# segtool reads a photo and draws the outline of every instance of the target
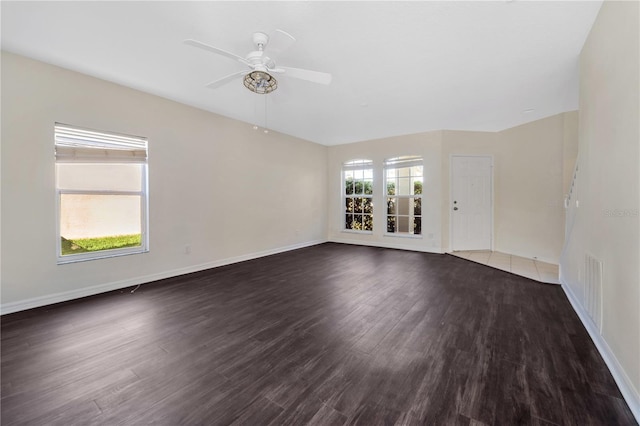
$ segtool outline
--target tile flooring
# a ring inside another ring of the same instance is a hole
[[[455,256],[486,265],[518,275],[533,279],[541,282],[559,284],[559,276],[558,265],[548,263],[540,261],[494,251],[457,251],[449,253]]]

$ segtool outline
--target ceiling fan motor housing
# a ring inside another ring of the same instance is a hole
[[[264,48],[267,44],[269,40],[269,36],[266,34],[261,32],[257,32],[253,34],[253,42],[256,47],[260,50],[264,49]]]
[[[258,69],[266,71],[266,68],[271,68],[275,67],[275,62],[269,57],[264,55],[263,51],[257,50],[259,51],[254,51],[249,53],[246,57],[246,61],[252,65],[254,69]]]

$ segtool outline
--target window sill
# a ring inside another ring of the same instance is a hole
[[[373,231],[364,231],[354,230],[344,229],[340,232],[347,233],[357,234],[368,235],[372,235],[373,233]]]
[[[60,256],[57,259],[57,264],[60,265],[80,262],[103,259],[124,256],[147,253],[150,251],[147,247],[142,249],[138,248],[134,250],[129,249],[119,250],[104,250],[103,252],[83,253]]]
[[[386,237],[396,237],[400,238],[419,239],[423,239],[423,235],[421,234],[415,235],[417,234],[399,233],[384,233],[383,236]]]

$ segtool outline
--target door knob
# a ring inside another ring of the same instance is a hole
[[[458,210],[458,207],[454,207],[453,210],[456,211]]]

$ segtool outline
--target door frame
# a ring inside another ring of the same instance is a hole
[[[453,163],[454,157],[475,157],[490,158],[490,171],[491,169],[490,178],[490,227],[490,250],[494,252],[494,199],[495,201],[494,192],[494,154],[450,154],[449,163],[449,206],[447,207],[449,212],[449,243],[448,252],[454,252],[453,227],[453,211],[451,206],[453,199],[453,176],[454,170]]]

